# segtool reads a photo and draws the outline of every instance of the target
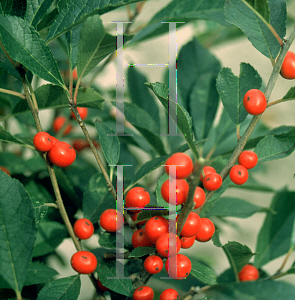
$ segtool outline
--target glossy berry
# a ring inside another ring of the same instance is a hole
[[[61,141],[58,140],[58,139],[53,136],[51,136],[51,137],[53,144],[53,145]]]
[[[200,207],[204,204],[206,197],[205,192],[202,188],[198,187],[197,187],[194,194],[194,205],[195,203],[194,209],[196,209]]]
[[[56,132],[60,131],[65,123],[67,119],[65,116],[59,116],[57,117],[56,117],[53,123],[53,130]],[[63,134],[65,135],[69,134],[72,129],[72,127],[69,123],[64,130]]]
[[[77,107],[77,110],[82,120],[86,119],[86,118],[88,115],[88,108],[84,107]],[[76,119],[76,117],[74,113],[72,111],[71,113],[71,117],[74,119]]]
[[[258,115],[262,114],[265,110],[267,105],[267,101],[265,96],[264,93],[257,89],[251,89],[244,95],[243,102],[244,107],[247,112],[252,115]]]
[[[101,280],[97,279],[97,284],[100,290],[105,291],[109,291],[109,288],[105,287],[100,281]]]
[[[79,239],[84,240],[88,239],[93,235],[94,231],[94,227],[91,221],[85,218],[83,218],[78,220],[77,220],[74,225],[74,230],[75,234]]]
[[[75,151],[68,143],[64,142],[59,142],[55,144],[54,144],[51,149],[48,153],[48,156],[51,162],[55,165],[59,167],[67,167],[69,166],[75,161],[76,157],[76,153]]]
[[[208,173],[210,174],[206,175],[203,181],[204,188],[210,191],[214,191],[220,188],[222,184],[222,180],[221,176],[217,173]]]
[[[153,245],[151,241],[148,238],[146,233],[144,229],[139,229],[133,233],[132,238],[132,244],[134,248],[141,247],[149,247]]]
[[[123,227],[124,219],[123,215],[119,212],[116,211],[116,209],[107,209],[101,214],[100,219],[100,226],[104,229],[109,232],[115,232]],[[118,230],[117,228],[118,225]]]
[[[204,166],[206,167],[203,167],[200,177],[200,181],[203,182],[204,177],[209,174],[212,173],[216,173],[216,171],[213,167],[209,166]]]
[[[288,79],[295,79],[295,53],[288,51],[284,59],[283,64],[282,64],[280,73],[283,78]]]
[[[247,169],[251,169],[255,167],[258,161],[258,157],[256,153],[252,151],[246,150],[239,155],[238,162],[239,164],[244,166]]]
[[[176,234],[172,232],[168,232],[160,236],[157,240],[156,244],[156,248],[158,252],[161,256],[166,257],[171,256],[172,254],[174,255],[179,252],[181,247],[181,243],[179,238]],[[175,244],[176,242],[176,246]]]
[[[248,264],[246,265],[245,265],[239,273],[239,280],[242,281],[254,281],[258,279],[259,277],[259,273],[258,269],[255,266]]]
[[[198,233],[196,234],[195,239],[196,240],[200,242],[205,242],[209,241],[212,237],[215,231],[215,227],[213,223],[210,219],[206,218],[201,218],[201,227]]]
[[[78,251],[72,256],[71,261],[71,265],[74,270],[81,274],[90,274],[94,272],[97,266],[97,260],[94,254],[88,251]]]
[[[194,212],[190,212],[187,218],[181,231],[180,235],[186,237],[191,237],[196,235],[199,231],[201,227],[201,219],[198,214]]]
[[[133,300],[153,300],[154,298],[154,293],[153,289],[148,286],[141,286],[134,291],[133,296]]]
[[[151,217],[147,222],[145,226],[145,230],[148,237],[150,241],[154,244],[155,244],[158,238],[162,235],[168,232],[169,226],[168,220],[161,216],[153,216],[155,217]]]
[[[162,292],[160,296],[159,300],[172,300],[179,299],[180,297],[178,293],[175,289],[169,288],[171,289],[167,289]]]
[[[186,249],[190,248],[191,247],[192,247],[195,241],[195,236],[191,236],[193,237],[182,237],[180,238],[181,244],[181,248]]]
[[[189,186],[185,179],[167,179],[162,185],[161,190],[161,194],[164,200],[168,203],[175,205],[179,205],[183,204],[186,200],[188,195],[189,190]],[[176,186],[176,190],[174,195],[170,197],[169,189],[169,185],[173,185]]]
[[[144,262],[144,267],[147,272],[151,274],[156,274],[160,272],[162,270],[163,266],[163,262],[161,258],[159,256],[155,255],[151,255],[147,257]]]
[[[229,176],[232,182],[238,185],[241,185],[245,183],[248,179],[248,171],[244,166],[240,165],[236,165],[232,167],[230,171]]]
[[[141,187],[134,187],[128,191],[125,200],[125,207],[129,208],[143,208],[148,204],[150,203],[150,196],[147,190]],[[134,210],[132,209],[132,212],[138,212],[141,210]]]
[[[38,151],[46,152],[50,150],[51,150],[52,146],[53,146],[53,142],[51,136],[46,132],[39,132],[34,136],[33,143],[35,147]]]
[[[0,166],[0,169],[8,175],[11,176],[11,174],[7,168],[3,166]]]
[[[167,174],[171,177],[179,179],[182,179],[187,177],[192,173],[193,169],[193,163],[191,158],[187,154],[179,152],[174,154],[170,157],[167,160],[165,164],[165,170]],[[174,166],[172,165],[176,166],[176,174],[173,174],[173,170],[168,166]]]
[[[186,256],[182,254],[177,254],[176,257],[176,266],[172,263],[170,266],[170,261],[174,262],[175,258],[174,260],[175,257],[169,257],[166,262],[165,264],[165,268],[170,277],[180,280],[186,278],[190,273],[192,266],[190,259]]]

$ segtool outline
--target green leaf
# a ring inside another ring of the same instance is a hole
[[[0,47],[0,64],[1,68],[7,71],[8,72],[16,78],[20,80],[21,80],[21,78],[19,74],[15,68],[13,66],[7,57],[4,53],[2,49]]]
[[[281,99],[285,99],[286,101],[290,100],[294,100],[295,98],[295,87],[291,87],[284,97]]]
[[[24,17],[26,10],[26,1],[24,0],[1,0],[1,4],[3,13],[5,15],[11,15],[20,17]]]
[[[254,68],[250,64],[242,63],[240,65],[240,73],[239,77],[235,76],[232,72],[230,68],[223,68],[220,72],[217,79],[217,89],[225,109],[234,123],[234,124],[238,125],[243,122],[247,115],[247,113],[243,105],[243,99],[246,92],[251,89],[259,89],[261,86],[262,80],[260,76]]]
[[[96,269],[100,282],[106,287],[113,291],[125,296],[132,297],[133,293],[133,288],[131,279],[120,279],[120,277],[122,277],[125,275],[121,274],[119,275],[119,279],[117,279],[116,260],[106,260],[102,259],[104,260],[99,261]]]
[[[156,189],[156,193],[157,205],[164,208],[169,209],[169,205],[163,198],[161,192],[161,188],[164,182],[169,179],[169,175],[166,173],[165,173],[158,179]]]
[[[36,284],[45,283],[52,279],[52,278],[59,273],[55,271],[55,270],[49,267],[48,266],[38,262],[32,262],[29,266],[27,273],[25,282],[25,286],[33,285]]]
[[[295,248],[295,217],[294,220],[292,230],[290,245],[290,249],[293,248]]]
[[[285,26],[286,20],[286,4],[284,0],[271,0],[267,1],[265,0],[261,1],[235,0],[227,0],[224,7],[225,13],[226,21],[240,28],[248,38],[255,48],[270,59],[274,60],[280,51],[280,45],[267,25],[271,25],[276,30],[278,35],[282,38],[285,36],[286,30]]]
[[[277,299],[292,300],[294,299],[295,289],[294,285],[289,284],[285,282],[279,281],[267,280],[262,281],[253,281],[238,283],[231,283],[219,284],[210,288],[204,292],[209,299],[228,300],[262,300]]]
[[[268,135],[259,141],[257,145],[254,150],[258,157],[259,162],[271,161],[272,160],[284,158],[288,156],[293,152],[295,148],[295,144],[294,140],[295,136],[295,128],[290,128],[289,132],[276,135]]]
[[[12,136],[10,132],[5,130],[5,128],[0,125],[0,140],[4,142],[9,142],[21,145],[29,148],[33,149],[35,148],[31,145],[33,144],[28,144],[20,138]]]
[[[216,284],[216,275],[211,268],[193,259],[191,259],[192,267],[190,274],[195,277],[199,280],[205,283],[205,284],[212,285]]]
[[[136,2],[140,0],[109,0],[106,2],[99,0],[87,0],[83,2],[76,0],[60,0],[58,4],[59,15],[54,22],[51,27],[46,38],[46,41],[50,41],[66,32],[76,26],[83,22],[90,16],[97,15],[101,15],[122,6]]]
[[[24,20],[35,27],[36,27],[39,22],[53,3],[53,0],[27,0],[27,7],[25,16]]]
[[[117,136],[113,130],[103,123],[97,120],[95,122],[95,126],[97,130],[100,144],[101,146],[106,160],[109,165],[116,165],[118,162],[120,154],[120,144],[118,136]]]
[[[268,213],[266,217],[258,235],[256,249],[257,255],[254,260],[255,266],[260,267],[264,265],[270,261],[287,253],[290,247],[291,241],[292,229],[294,221],[295,215],[295,202],[293,201],[295,196],[295,192],[291,192],[284,190],[277,193],[272,200],[270,208],[271,210],[276,212],[276,214]]]
[[[68,55],[70,63],[70,68],[73,69],[75,68],[77,64],[78,50],[78,45],[80,37],[80,33],[81,29],[82,26],[79,26],[67,32],[66,33],[66,43]]]
[[[156,95],[163,105],[168,114],[170,109],[171,110],[175,113],[172,115],[177,116],[177,120],[178,121],[174,120],[177,124],[177,126],[181,132],[184,136],[185,139],[190,147],[196,158],[200,157],[199,156],[193,140],[192,123],[191,117],[189,115],[185,109],[178,104],[171,100],[168,100],[168,93],[167,88],[164,84],[160,83],[156,82],[158,83],[151,83],[146,85],[156,94]],[[168,105],[169,103],[169,107],[168,109]]]
[[[138,247],[134,249],[133,249],[129,255],[129,257],[141,257],[151,254],[155,253],[155,248],[153,247]]]
[[[74,300],[78,299],[80,293],[81,283],[80,276],[78,275],[74,275],[76,276],[72,276],[59,279],[53,281],[46,284],[40,291],[38,295],[37,300],[69,300]]]
[[[101,247],[107,248],[116,249],[116,233],[104,232],[99,236],[99,240],[98,242]]]
[[[52,54],[49,48],[34,28],[25,21],[19,18],[12,16],[4,16],[0,15],[0,28],[1,42],[10,56],[16,61],[22,64],[34,74],[45,80],[55,84],[64,88],[65,86],[57,65],[57,63]]]
[[[32,256],[36,234],[36,228],[34,216],[34,210],[28,194],[21,183],[17,180],[12,178],[3,172],[0,172],[0,248],[0,275],[14,291],[21,291],[25,281],[26,275]]]
[[[65,226],[59,223],[52,221],[48,221],[42,220],[38,225],[37,237],[36,240],[33,255],[34,257],[41,256],[54,252],[57,246],[68,236],[68,232]]]
[[[37,26],[37,31],[39,32],[47,28],[49,28],[57,17],[58,15],[58,9],[56,8],[49,12],[49,13],[44,15],[42,19]]]
[[[233,197],[224,197],[216,201],[214,205],[210,210],[206,212],[205,216],[208,217],[212,216],[225,217],[230,217],[245,218],[249,217],[258,212],[263,208],[258,206],[257,206],[246,201],[245,200]]]

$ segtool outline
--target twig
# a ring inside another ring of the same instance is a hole
[[[9,90],[4,89],[0,88],[0,92],[3,93],[9,94],[15,96],[22,98],[24,100],[26,100],[26,98],[23,94]]]

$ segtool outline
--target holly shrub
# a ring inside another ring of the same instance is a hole
[[[295,56],[290,47],[295,37],[294,17],[287,15],[295,1],[279,0],[189,0],[185,1],[91,0],[1,0],[0,6],[0,299],[60,300],[119,299],[258,299],[294,299],[295,291],[294,281],[295,265],[293,253],[295,246],[295,191],[286,187],[276,188],[276,178],[293,177],[278,167],[272,175],[266,167],[274,161],[291,155],[295,148],[295,126],[289,126],[279,110],[271,109],[281,126],[272,129],[261,116],[268,112],[268,108],[295,98],[295,86],[286,91],[277,81],[291,83],[295,76]],[[242,51],[237,55],[240,61],[239,76],[221,62],[221,57],[213,51],[217,45],[233,45],[243,36],[249,39],[249,47],[257,53],[258,60],[270,63],[270,74],[261,76]],[[167,47],[153,46],[147,62],[144,50],[159,37],[165,38]],[[169,49],[165,61],[157,61],[157,53]],[[161,80],[155,81],[143,71],[150,68]],[[186,42],[177,47],[177,41],[184,31]],[[276,97],[272,92],[275,86],[281,86]],[[254,227],[256,233],[245,236]]]

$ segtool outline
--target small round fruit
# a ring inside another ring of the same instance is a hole
[[[250,264],[246,264],[239,273],[239,280],[242,281],[254,281],[258,279],[259,277],[259,273],[258,269],[254,266]]]
[[[203,167],[200,177],[200,181],[203,182],[204,177],[209,174],[212,173],[216,173],[216,171],[213,167],[209,166],[204,166],[206,167]]]
[[[181,243],[179,238],[175,233],[171,232],[167,232],[159,237],[157,240],[156,244],[156,248],[158,252],[161,256],[166,257],[170,256],[179,252],[181,247]],[[175,244],[176,241],[176,246]]]
[[[146,223],[145,227],[145,231],[150,241],[154,244],[155,244],[158,238],[162,235],[168,232],[169,226],[168,220],[161,216],[153,216],[155,217],[151,217]]]
[[[239,155],[238,162],[239,164],[244,166],[247,169],[251,169],[255,167],[258,161],[258,157],[256,153],[252,151],[246,150]]]
[[[243,101],[244,107],[247,112],[252,115],[258,115],[262,114],[265,110],[267,106],[267,101],[265,96],[264,93],[257,89],[250,89],[244,96]]]
[[[78,251],[72,256],[71,261],[71,265],[74,270],[81,274],[90,274],[94,272],[97,266],[97,260],[94,254],[88,251]]]
[[[186,180],[184,179],[167,179],[162,185],[161,190],[161,194],[164,200],[168,203],[175,205],[179,205],[183,204],[186,200],[188,195],[189,190],[189,186]],[[176,188],[175,195],[170,200],[169,189],[169,185],[171,184],[175,184]]]
[[[94,231],[94,227],[91,221],[85,218],[80,218],[82,219],[77,220],[74,225],[74,230],[75,234],[79,239],[84,240],[88,239],[93,235]]]
[[[56,117],[53,123],[53,130],[56,132],[60,131],[63,126],[65,123],[67,119],[65,116],[60,116]],[[69,134],[72,129],[72,127],[69,123],[69,126],[68,124],[64,130],[63,134],[65,135]]]
[[[3,166],[0,166],[0,169],[8,175],[11,176],[11,174],[7,168]]]
[[[146,233],[144,229],[139,229],[133,233],[132,238],[132,244],[134,248],[141,247],[149,247],[153,245],[153,244],[148,238]]]
[[[48,153],[48,156],[51,162],[55,165],[59,167],[67,167],[69,166],[75,161],[76,157],[76,153],[74,149],[68,143],[64,142],[58,142],[53,145],[51,149]]]
[[[61,141],[58,140],[58,139],[53,136],[51,136],[51,137],[53,144],[53,145]]]
[[[243,184],[248,180],[248,170],[242,165],[236,165],[231,168],[229,175],[232,182],[238,185],[242,185]]]
[[[284,59],[283,64],[282,64],[280,73],[283,78],[288,79],[295,79],[295,53],[288,51]]]
[[[116,209],[107,209],[101,214],[100,219],[100,226],[104,229],[109,232],[115,232],[123,227],[124,219],[123,215],[119,212],[116,211]],[[118,229],[117,227],[118,225]]]
[[[192,266],[190,259],[186,256],[182,254],[177,254],[176,257],[176,266],[171,265],[171,267],[169,264],[170,260],[174,261],[174,259],[173,257],[169,257],[166,262],[165,264],[165,268],[170,277],[179,280],[186,278],[190,273]]]
[[[153,300],[154,298],[154,293],[153,289],[148,286],[141,286],[134,291],[133,296],[133,300]]]
[[[180,297],[178,293],[175,289],[169,288],[171,289],[167,289],[162,292],[160,296],[159,300],[172,300],[179,299]]]
[[[86,118],[88,115],[88,108],[84,107],[77,107],[77,110],[82,120],[86,119]],[[74,119],[76,119],[76,117],[74,113],[72,111],[71,113],[71,117]]]
[[[206,175],[203,181],[203,184],[206,189],[210,191],[214,191],[220,188],[222,184],[222,180],[221,176],[217,173],[208,173],[210,174]]]
[[[134,210],[132,209],[132,212],[139,212],[141,207],[142,208],[143,208],[148,204],[150,203],[150,196],[147,190],[141,187],[134,187],[128,191],[125,200],[125,207],[130,208],[139,208],[138,210]]]
[[[100,290],[105,291],[109,291],[109,288],[105,287],[100,281],[101,280],[97,279],[97,284]]]
[[[201,220],[200,216],[196,213],[194,212],[190,212],[187,218],[181,231],[180,235],[186,237],[192,237],[196,235],[199,231],[201,227]]]
[[[192,247],[195,241],[195,236],[191,236],[193,237],[182,237],[180,238],[181,244],[181,248],[186,249],[190,248],[191,247]]]
[[[162,270],[163,266],[163,262],[161,258],[159,256],[155,255],[149,255],[144,261],[144,267],[147,272],[151,274],[156,274],[160,272]]]
[[[201,227],[198,233],[196,234],[195,239],[196,240],[200,242],[205,242],[209,241],[212,237],[215,231],[215,227],[213,223],[210,219],[206,218],[201,218]]]
[[[193,163],[191,158],[187,154],[179,152],[174,154],[170,157],[167,160],[165,164],[165,169],[166,173],[172,177],[179,179],[182,179],[187,177],[192,173],[193,169]],[[169,166],[173,165],[176,166],[176,174],[172,174],[172,173],[171,169],[169,172]]]
[[[195,191],[194,198],[194,205],[195,203],[194,209],[196,209],[200,207],[204,204],[206,197],[205,192],[202,188],[198,187],[197,186]]]
[[[46,152],[50,150],[51,150],[52,146],[53,146],[53,142],[51,136],[46,132],[39,132],[34,136],[33,143],[35,147],[38,151]]]

